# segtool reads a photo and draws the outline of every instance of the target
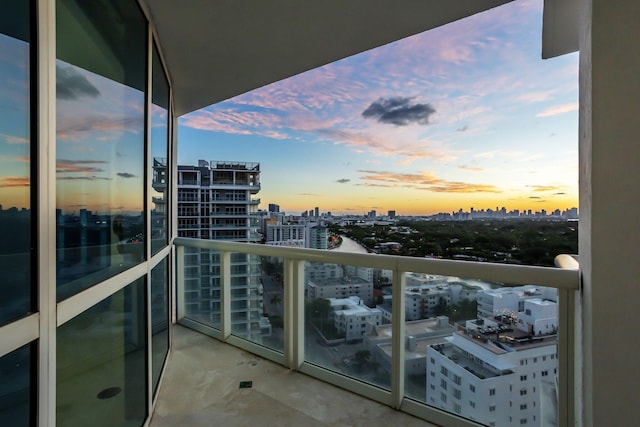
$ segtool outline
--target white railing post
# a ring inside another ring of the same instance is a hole
[[[176,309],[175,316],[177,321],[185,317],[185,255],[186,247],[182,245],[175,245],[176,257],[176,271],[175,275],[176,285],[176,294],[175,303]]]
[[[575,425],[575,407],[573,398],[575,381],[575,314],[575,300],[574,295],[575,291],[567,289],[558,289],[559,318],[558,341],[558,426],[568,426]]]
[[[285,258],[284,263],[284,300],[285,314],[284,318],[285,340],[285,354],[288,366],[297,371],[304,361],[304,334],[305,330],[304,307],[304,261],[296,260]]]
[[[393,272],[392,301],[392,357],[391,382],[392,404],[394,408],[399,409],[404,397],[405,350],[405,313],[406,297],[405,292],[406,276],[406,272],[396,269]]]
[[[221,330],[224,341],[231,335],[232,320],[231,319],[231,253],[227,251],[220,251],[220,264],[221,272],[220,270],[221,282],[221,312],[220,316],[221,324]]]

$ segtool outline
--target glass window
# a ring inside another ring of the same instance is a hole
[[[12,352],[0,357],[0,420],[2,420],[2,425],[19,427],[33,425],[31,418],[35,418],[35,400],[32,400],[31,384],[33,379],[31,373],[31,357],[34,352],[32,345],[26,345]]]
[[[0,241],[0,319],[0,325],[20,317],[31,310],[30,273],[31,224],[30,163],[31,152],[30,133],[30,96],[29,1],[1,2],[0,7],[0,235],[5,236]]]
[[[57,0],[57,48],[58,58],[56,66],[57,112],[57,299],[62,300],[143,260],[145,236],[144,193],[145,78],[146,24],[136,2],[120,0],[109,2],[88,2],[76,0]]]
[[[144,292],[145,280],[141,278],[57,328],[57,425],[70,427],[77,426],[108,427],[130,425],[142,425],[146,417],[146,345],[145,322],[146,316]]]
[[[157,47],[154,42],[152,61],[152,94],[151,117],[151,152],[152,178],[149,204],[151,211],[151,246],[152,256],[168,244],[167,203],[168,166],[169,114],[169,85],[161,63]]]
[[[151,316],[152,350],[152,369],[153,389],[155,392],[168,350],[169,344],[169,325],[168,280],[167,258],[164,258],[151,272]]]

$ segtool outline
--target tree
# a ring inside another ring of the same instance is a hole
[[[371,353],[369,350],[360,350],[355,353],[354,358],[355,362],[358,367],[359,370],[361,370],[370,363]]]

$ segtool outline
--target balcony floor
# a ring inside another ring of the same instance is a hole
[[[223,426],[365,426],[378,425],[429,426],[433,425],[391,408],[284,367],[181,326],[175,324],[172,329],[172,350],[151,422],[149,427],[163,427],[186,426],[192,427],[218,425]],[[239,389],[239,381],[253,381],[253,388]]]

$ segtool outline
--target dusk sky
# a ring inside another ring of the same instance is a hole
[[[178,164],[196,165],[198,159],[261,162],[261,209],[274,202],[288,213],[297,213],[318,206],[322,212],[361,214],[373,209],[381,213],[395,209],[400,216],[500,207],[551,211],[578,206],[578,53],[542,61],[541,56],[542,0],[522,0],[334,63],[264,87],[179,118]]]

